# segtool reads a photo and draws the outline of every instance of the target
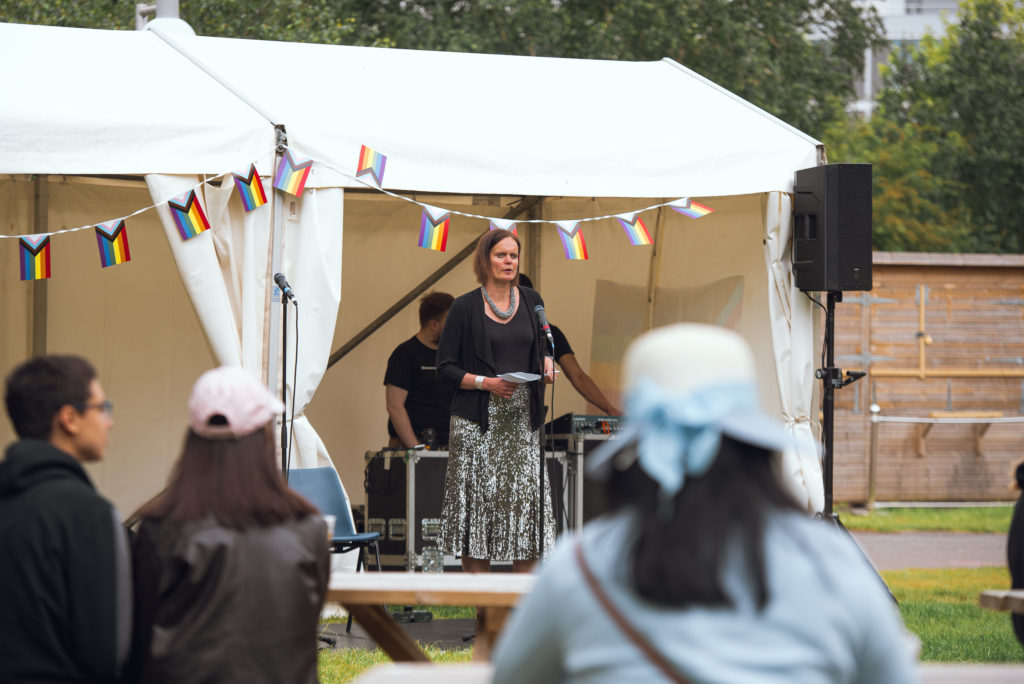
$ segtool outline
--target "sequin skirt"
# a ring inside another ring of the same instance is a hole
[[[490,394],[488,410],[489,430],[483,434],[476,423],[458,416],[451,419],[448,461],[438,546],[447,554],[502,561],[538,559],[538,506],[539,434],[530,428],[529,393],[527,384],[521,384],[509,400]],[[554,543],[555,527],[552,512],[549,480],[544,478],[544,551],[549,550]]]

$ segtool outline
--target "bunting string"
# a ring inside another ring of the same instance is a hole
[[[509,220],[453,209],[437,207],[384,188],[383,183],[388,157],[363,144],[354,175],[334,166],[305,157],[289,147],[282,156],[274,175],[273,188],[300,197],[313,167],[317,165],[390,197],[417,205],[423,210],[419,231],[418,246],[437,251],[445,251],[451,215],[488,221],[491,230],[502,228],[517,232],[516,225],[520,223],[556,225],[567,259],[586,260],[588,255],[580,224],[615,219],[622,227],[630,244],[635,246],[650,245],[653,241],[640,214],[666,206],[695,220],[712,213],[714,209],[684,197],[629,211],[566,220],[538,219]],[[31,236],[0,234],[0,238],[20,239],[22,248],[22,280],[50,277],[49,254],[51,237],[86,230],[96,230],[102,267],[130,262],[125,221],[162,205],[167,205],[182,239],[187,240],[206,231],[210,226],[197,191],[214,181],[233,183],[246,212],[255,210],[267,203],[263,182],[253,161],[248,166],[213,175],[202,175],[202,180],[175,197],[147,206],[121,217]]]

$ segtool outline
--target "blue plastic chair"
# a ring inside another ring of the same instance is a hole
[[[356,572],[363,568],[363,550],[372,546],[378,572],[381,571],[379,551],[379,532],[358,533],[353,526],[349,501],[335,469],[331,467],[289,469],[288,485],[294,490],[306,498],[324,514],[335,516],[336,522],[333,536],[331,540],[331,553],[347,553],[354,550],[358,552]],[[351,631],[352,617],[350,613],[345,632]]]

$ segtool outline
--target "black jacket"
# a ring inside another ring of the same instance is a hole
[[[1015,506],[1008,535],[1007,549],[1008,563],[1013,589],[1024,589],[1024,493],[1019,497]],[[1016,614],[1011,614],[1012,622],[1018,641],[1024,646],[1024,615]],[[1016,467],[1016,478],[1019,487],[1024,491],[1024,462]]]
[[[456,299],[450,308],[442,334],[437,355],[437,368],[442,381],[455,388],[452,404],[452,414],[468,419],[480,425],[483,431],[487,430],[489,392],[477,390],[463,390],[458,386],[465,374],[496,376],[492,352],[484,327],[485,311],[480,289],[476,288]],[[541,330],[533,309],[538,305],[543,305],[543,300],[535,290],[519,285],[522,296],[518,307],[527,307],[535,333],[529,356],[535,365],[529,372],[540,373],[539,350],[544,349]],[[542,380],[530,384],[531,429],[537,430],[544,421],[544,407],[543,402],[544,384]]]
[[[97,493],[84,470],[71,456],[43,441],[23,440],[10,446],[0,466],[0,682],[116,682],[125,659],[130,631],[130,578],[126,533],[112,505]]]
[[[181,523],[144,518],[134,539],[133,556],[136,613],[131,680],[149,684],[175,684],[189,682],[215,682],[219,684],[317,684],[316,634],[331,570],[326,527],[322,517],[311,516],[261,527],[230,529],[211,519]]]

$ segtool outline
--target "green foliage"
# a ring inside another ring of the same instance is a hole
[[[852,514],[848,509],[839,511],[841,523],[850,531],[890,532],[909,531],[948,531],[982,533],[1006,533],[1009,528],[1013,510],[1012,506],[933,508],[929,507],[876,508],[865,515]]]
[[[852,95],[854,79],[861,69],[864,48],[881,43],[881,25],[873,9],[864,10],[856,0],[473,0],[281,0],[260,4],[247,0],[180,0],[180,13],[200,35],[257,39],[521,55],[601,59],[656,60],[668,56],[812,135],[818,135]],[[0,0],[0,21],[124,29],[133,27],[134,1],[75,2],[67,0]]]
[[[80,0],[47,0],[36,2],[29,0],[0,0],[0,21],[4,22],[104,29],[134,29],[135,0],[94,0],[85,2]]]
[[[1000,567],[984,568],[886,571],[880,574],[896,598],[905,624],[921,641],[921,660],[935,662],[1024,663],[1024,653],[1014,635],[1009,614],[980,608],[977,598],[981,591],[1009,587],[1010,581],[1007,569]]]
[[[928,126],[900,124],[883,117],[876,117],[867,123],[858,118],[834,121],[827,128],[824,137],[831,163],[873,163],[873,245],[875,249],[890,251],[922,251],[951,252],[964,251],[972,239],[967,224],[967,210],[955,204],[965,191],[965,185],[958,181],[951,167],[951,159],[967,151],[963,139],[954,132],[944,136]]]
[[[854,79],[861,69],[864,48],[881,43],[881,25],[874,10],[864,10],[850,1],[798,0],[736,0],[729,2],[702,0],[645,0],[566,3],[569,23],[565,56],[615,59],[652,60],[669,57],[812,135],[820,135],[826,122],[836,114],[835,101],[846,101],[852,95]]]
[[[945,37],[927,37],[918,45],[895,50],[885,71],[877,111],[869,124],[836,124],[827,132],[831,161],[863,161],[875,164],[875,248],[902,250],[1024,252],[1024,86],[1024,8],[1011,0],[968,0],[961,4],[958,22],[947,25]]]

